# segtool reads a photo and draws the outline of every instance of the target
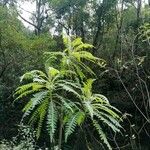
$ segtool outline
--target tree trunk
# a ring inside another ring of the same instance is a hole
[[[85,42],[85,38],[84,27],[83,20],[82,18],[81,29],[80,27],[82,41]]]
[[[138,28],[140,27],[141,21],[141,10],[142,4],[142,0],[137,0],[137,20],[136,33],[137,37],[136,37],[135,41],[134,45],[135,43],[135,48],[136,52],[138,48],[139,39],[138,41],[139,37],[138,32]]]
[[[35,30],[35,34],[38,35],[39,35],[41,30],[40,28],[40,24],[41,10],[41,0],[36,0],[36,15],[37,13],[36,18],[36,24],[37,28]]]
[[[141,11],[142,1],[141,0],[137,0],[137,27],[139,27],[141,18]]]
[[[117,34],[116,41],[114,51],[112,58],[114,58],[116,53],[114,53],[118,51],[116,50],[120,50],[121,44],[121,34],[122,30],[123,18],[123,14],[124,4],[124,0],[122,0],[121,5],[120,16],[119,17],[120,19],[117,18],[116,21],[117,19],[117,29],[118,27],[117,31],[118,29]],[[118,11],[117,8],[116,11]],[[118,21],[119,20],[121,21]]]
[[[100,5],[97,11],[98,15],[97,13],[98,17],[97,23],[98,21],[97,26],[97,28],[95,36],[93,40],[93,46],[94,46],[93,50],[93,54],[94,54],[97,48],[98,43],[100,35],[101,29],[102,31],[102,26],[101,22],[103,11],[103,7],[100,6],[102,5]]]

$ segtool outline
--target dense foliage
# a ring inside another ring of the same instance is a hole
[[[150,138],[150,68],[150,1],[138,0],[35,0],[0,0],[0,141],[0,149],[29,149],[50,148],[57,149],[61,148],[73,150],[88,149],[97,150],[101,149],[136,150],[149,150],[150,146],[149,142]],[[23,2],[27,2],[36,7],[34,12],[29,12],[25,10]],[[30,133],[21,140],[20,131],[28,131],[28,129],[35,130],[35,135]],[[24,11],[29,14],[31,19],[24,17],[22,13]],[[23,124],[32,126],[25,129],[17,125]],[[23,21],[29,24],[32,29],[25,27]],[[62,35],[67,34],[69,38],[62,39]],[[24,142],[27,141],[26,148]],[[16,137],[15,141],[12,137]]]

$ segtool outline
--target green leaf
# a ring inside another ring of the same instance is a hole
[[[48,93],[48,91],[41,91],[43,92],[39,92],[33,95],[33,99],[32,97],[31,99],[23,109],[23,111],[24,111],[26,115],[29,115],[31,111],[35,108],[35,106],[40,104],[45,97],[46,99],[46,97]]]
[[[78,113],[73,113],[75,114],[72,114],[70,118],[68,120],[66,124],[65,133],[65,142],[67,142],[68,136],[72,134],[74,131],[77,125],[77,119]]]
[[[50,77],[55,77],[58,73],[59,75],[59,70],[56,69],[52,67],[49,67],[48,70],[48,75],[50,75]]]
[[[96,112],[93,114],[97,116],[99,120],[103,121],[103,123],[104,123],[110,127],[114,132],[119,132],[120,131],[119,128],[108,119],[102,116],[102,113],[98,112],[96,114]],[[114,118],[112,116],[110,118]],[[111,119],[111,120],[112,120],[113,119]]]
[[[55,105],[53,101],[51,101],[49,105],[47,117],[47,127],[50,137],[51,143],[53,140],[54,136],[57,125],[56,126],[58,117],[57,115],[58,115],[56,110]]]
[[[88,98],[92,96],[92,85],[95,80],[96,79],[88,79],[87,81],[83,83],[84,87],[82,88],[83,92],[86,96]]]
[[[82,43],[74,49],[76,50],[74,51],[79,51],[83,49],[92,48],[95,46],[88,44]]]
[[[59,84],[60,87],[64,90],[72,93],[78,97],[79,99],[80,97],[80,96],[71,86],[63,84]]]
[[[82,124],[84,122],[85,118],[85,116],[86,116],[84,112],[81,111],[79,112],[78,113],[76,121],[78,125],[78,126]]]
[[[93,119],[94,111],[93,107],[91,103],[91,101],[84,101],[83,103],[85,107],[85,108],[89,113],[92,119]]]
[[[38,126],[37,128],[36,135],[37,139],[40,137],[42,125],[43,125],[43,122],[46,116],[47,110],[47,108],[49,101],[47,98],[44,102],[43,100],[43,102],[38,108],[40,118],[39,116]]]
[[[76,39],[72,41],[72,45],[75,49],[75,47],[81,45],[79,44],[83,44],[83,43],[81,38],[76,38]]]
[[[107,139],[105,134],[100,126],[96,120],[93,120],[93,124],[97,131],[100,137],[100,138],[106,145],[109,150],[112,150],[112,148],[109,143]]]

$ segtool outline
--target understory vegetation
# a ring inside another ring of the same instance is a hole
[[[138,0],[0,0],[0,150],[104,150],[150,150],[150,145],[150,60],[150,1]],[[24,13],[28,14],[25,17]]]

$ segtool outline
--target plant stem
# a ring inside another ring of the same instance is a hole
[[[60,120],[60,124],[59,133],[59,137],[58,146],[58,150],[61,150],[62,139],[62,135],[63,123],[63,114],[61,112]]]

